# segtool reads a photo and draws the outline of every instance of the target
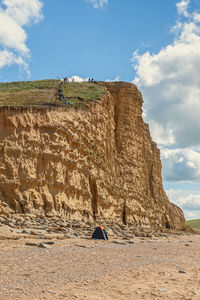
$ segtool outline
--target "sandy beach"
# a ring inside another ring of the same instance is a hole
[[[19,299],[105,299],[200,299],[200,257],[199,253],[200,243],[200,237],[193,235],[184,235],[180,236],[168,235],[162,237],[123,239],[115,239],[107,241],[101,241],[79,238],[63,240],[55,239],[49,240],[52,245],[44,244],[46,248],[37,247],[40,242],[48,242],[48,240],[29,239],[5,240],[0,241],[0,300]],[[32,246],[25,244],[33,242]]]

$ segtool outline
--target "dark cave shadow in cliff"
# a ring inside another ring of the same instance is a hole
[[[126,204],[123,205],[122,217],[122,221],[124,225],[127,225],[127,210],[126,212],[127,208],[126,210]]]
[[[90,191],[92,196],[91,203],[92,208],[92,212],[94,220],[96,220],[96,218],[98,211],[97,207],[98,205],[98,192],[97,187],[96,180],[91,180],[93,179],[89,178]]]

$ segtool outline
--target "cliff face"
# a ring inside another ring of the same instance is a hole
[[[120,83],[103,83],[108,92],[101,100],[91,103],[87,109],[75,109],[71,107],[61,108],[0,108],[0,214],[19,213],[28,213],[47,216],[58,215],[69,218],[110,219],[116,222],[131,223],[138,225],[147,225],[156,228],[177,228],[184,223],[184,217],[181,210],[169,202],[162,185],[160,153],[156,145],[151,139],[148,126],[142,120],[142,97],[134,84]]]

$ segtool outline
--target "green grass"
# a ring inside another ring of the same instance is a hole
[[[63,106],[67,105],[60,100],[59,94],[59,90],[63,83],[59,80],[39,80],[37,81],[26,81],[7,83],[0,83],[0,106],[39,106],[43,105],[52,106]],[[84,82],[80,83],[75,82],[71,83],[64,83],[64,93],[66,98],[70,101],[73,106],[77,107],[86,103],[100,99],[106,92],[100,85],[89,82]]]
[[[3,92],[17,92],[26,90],[45,89],[51,89],[56,80],[39,80],[37,81],[24,81],[5,83],[0,83],[0,91]]]
[[[58,90],[62,83],[58,80],[40,80],[38,81],[26,81],[6,83],[0,83],[0,106],[31,106],[52,105],[61,105],[59,98]]]
[[[94,83],[88,82],[80,82],[82,83],[74,82],[69,82],[64,84],[64,93],[68,101],[70,101],[73,106],[76,106],[83,105],[92,101],[98,100],[99,99],[108,92],[100,85]]]
[[[193,228],[200,229],[200,219],[196,219],[194,220],[190,220],[186,221],[186,224],[192,227]]]

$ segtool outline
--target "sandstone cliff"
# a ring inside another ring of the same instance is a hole
[[[142,97],[135,85],[122,82],[116,83],[101,83],[108,92],[101,100],[90,103],[86,109],[76,109],[72,107],[18,108],[0,108],[0,214],[25,213],[50,216],[57,215],[64,217],[78,219],[110,219],[116,222],[130,223],[158,228],[179,228],[184,222],[183,212],[177,207],[169,202],[162,185],[160,153],[156,145],[151,139],[148,126],[142,119]]]

